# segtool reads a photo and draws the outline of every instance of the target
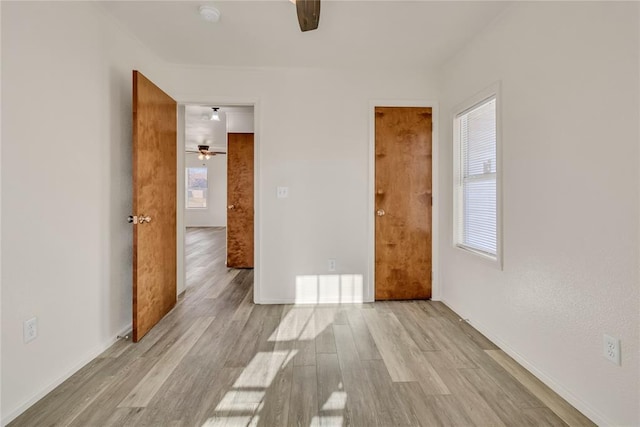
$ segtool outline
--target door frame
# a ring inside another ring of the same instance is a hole
[[[433,200],[432,211],[432,246],[431,250],[432,254],[432,300],[441,300],[441,290],[439,284],[439,256],[438,252],[439,242],[439,214],[438,210],[439,202],[439,109],[437,101],[421,99],[411,100],[375,99],[369,101],[369,135],[367,203],[367,228],[368,232],[367,255],[367,264],[368,278],[365,291],[364,301],[372,303],[375,299],[375,220],[374,216],[375,208],[375,107],[430,107],[432,111],[432,196]]]
[[[178,123],[177,152],[177,215],[177,294],[179,295],[186,290],[185,239],[185,221],[184,217],[185,207],[185,175],[184,170],[185,166],[184,133],[185,129],[184,116],[184,109],[186,105],[213,105],[236,106],[252,106],[254,110],[254,294],[253,303],[261,304],[261,266],[260,262],[261,254],[261,232],[262,228],[260,211],[261,207],[260,198],[260,158],[261,146],[260,142],[261,128],[261,113],[260,100],[255,98],[214,98],[216,99],[182,100],[178,100],[178,112],[177,119]]]

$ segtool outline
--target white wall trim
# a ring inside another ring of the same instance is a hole
[[[278,298],[274,299],[266,298],[268,299],[263,299],[259,301],[255,301],[255,304],[268,305],[278,305],[287,304],[287,305],[291,304],[295,304],[295,300],[292,298]]]
[[[186,163],[185,148],[185,130],[186,126],[185,121],[186,118],[185,105],[178,103],[177,114],[177,136],[176,141],[177,145],[176,166],[177,171],[176,182],[177,186],[176,191],[176,253],[177,259],[176,272],[177,276],[176,285],[176,295],[179,296],[185,292],[186,286],[186,269],[185,246],[185,183],[185,175],[184,170]]]
[[[2,275],[2,256],[1,249],[2,245],[0,244],[0,319],[2,319],[1,306],[2,308],[2,285],[1,281]],[[0,153],[2,152],[1,146],[2,124],[2,98],[1,94],[2,90],[0,84]],[[0,341],[0,386],[2,383],[2,366],[1,359],[2,351],[1,338]],[[1,228],[2,220],[2,198],[0,194],[0,236],[2,236]],[[0,387],[0,419],[2,413],[2,398],[1,385]],[[2,5],[0,1],[0,23],[1,21],[1,17]],[[0,46],[2,45],[1,40],[1,31],[0,34]],[[1,80],[1,66],[0,68],[0,82]],[[1,155],[0,156],[0,165],[2,164]],[[4,425],[1,419],[0,420],[0,424]],[[0,180],[0,190],[2,187],[0,178]],[[1,237],[0,242],[1,243]]]
[[[318,300],[296,301],[295,298],[277,298],[273,299],[269,298],[268,299],[264,299],[260,302],[255,304],[268,305],[292,305],[313,306],[326,307],[326,305],[339,305],[348,306],[361,305],[367,303],[366,301],[360,301],[356,300],[350,301],[341,301],[334,298],[330,298]]]
[[[442,299],[442,302],[457,314],[466,320],[475,329],[481,333],[522,366],[556,393],[597,425],[602,426],[612,426],[617,424],[577,397],[567,389],[557,380],[552,376],[539,369],[525,357],[513,348],[497,335],[484,325],[480,323],[468,318],[464,312],[459,310],[446,299]]]
[[[254,303],[263,304],[260,297],[261,293],[262,275],[260,262],[262,250],[261,196],[260,191],[261,173],[260,169],[261,151],[260,137],[261,133],[261,111],[260,100],[256,98],[238,98],[220,97],[213,100],[205,99],[186,101],[178,101],[178,105],[184,108],[185,105],[211,105],[234,106],[253,106],[254,112]],[[178,209],[182,202],[182,210],[184,210],[185,191],[184,178],[185,159],[183,142],[178,154]],[[185,260],[183,256],[179,256],[177,269],[179,276],[177,281],[186,284],[186,275]],[[182,232],[182,241],[178,238],[178,245],[182,245],[184,255],[184,231],[185,223],[183,213],[178,213],[177,218],[177,227],[178,233]],[[178,288],[178,294],[185,290]]]
[[[119,340],[116,336],[105,343],[97,346],[87,353],[73,366],[57,379],[36,393],[22,404],[2,419],[1,425],[5,426],[11,422],[37,402],[48,394],[93,360],[99,356]],[[122,328],[120,332],[115,335],[119,336],[123,336],[130,333],[132,329],[132,325],[130,322],[126,327]]]
[[[437,101],[420,99],[414,100],[373,99],[369,103],[369,136],[368,159],[367,230],[368,230],[367,259],[368,280],[365,284],[364,302],[371,302],[375,300],[374,288],[375,280],[375,225],[373,213],[375,209],[375,106],[400,107],[432,107],[432,195],[433,199],[432,216],[432,300],[441,300],[441,291],[439,281],[439,258],[438,254],[439,242],[439,217],[438,213],[439,199],[438,189],[439,185],[439,106]]]

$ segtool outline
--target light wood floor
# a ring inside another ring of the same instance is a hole
[[[119,341],[14,421],[10,426],[288,426],[437,426],[441,425],[478,426],[527,426],[594,425],[441,303],[425,301],[326,306],[252,305],[253,271],[225,269],[224,228],[197,228],[187,230],[187,290],[175,309],[138,344]]]

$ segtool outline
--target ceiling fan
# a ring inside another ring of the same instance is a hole
[[[298,20],[301,31],[304,32],[317,29],[320,15],[320,0],[291,0],[296,6]]]
[[[186,150],[187,153],[199,153],[198,157],[200,160],[207,159],[218,154],[226,154],[226,152],[224,151],[210,151],[209,149],[209,145],[198,145],[198,150]]]

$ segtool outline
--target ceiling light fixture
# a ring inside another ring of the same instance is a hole
[[[203,144],[197,146],[198,151],[187,149],[186,152],[191,153],[198,154],[198,160],[207,160],[216,155],[221,154],[226,154],[226,151],[212,151],[209,150],[210,146],[204,144],[207,142],[203,142]]]
[[[220,18],[220,13],[218,9],[212,6],[206,5],[202,5],[199,9],[199,13],[203,19],[209,22],[218,22]]]
[[[221,120],[218,112],[219,108],[220,107],[212,107],[212,111],[213,110],[209,119],[210,120],[215,121],[219,121]]]

